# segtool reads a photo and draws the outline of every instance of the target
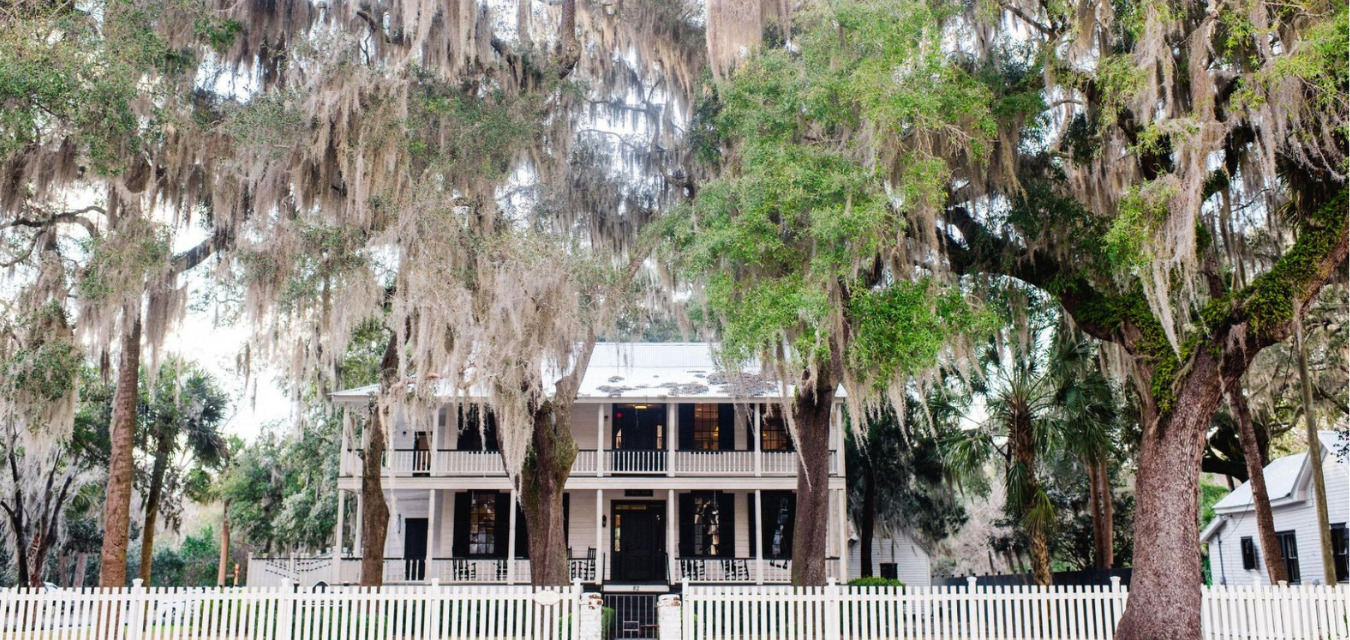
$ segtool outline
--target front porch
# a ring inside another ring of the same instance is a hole
[[[531,580],[529,559],[481,558],[384,558],[382,581],[385,585],[452,584],[528,584]],[[652,584],[667,585],[686,584],[786,584],[790,582],[791,564],[790,559],[678,557],[666,565],[666,577]],[[331,585],[359,584],[362,559],[358,557],[347,557],[335,560],[330,556],[273,558],[250,557],[248,571],[248,586],[274,587],[292,584],[310,588],[320,583]],[[598,558],[571,558],[568,563],[572,582],[596,587],[622,588],[638,586],[628,581],[615,581],[607,571],[605,581],[596,581]],[[827,558],[829,577],[840,580],[840,564],[837,558]]]

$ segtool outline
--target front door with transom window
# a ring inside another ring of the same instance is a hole
[[[613,562],[610,579],[615,582],[638,583],[657,583],[666,581],[666,558],[665,549],[666,539],[664,519],[666,505],[661,502],[614,501],[611,506],[612,554]]]

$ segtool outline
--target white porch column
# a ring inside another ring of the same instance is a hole
[[[441,435],[441,431],[444,425],[441,419],[444,414],[444,406],[434,410],[432,421],[432,439],[429,465],[429,469],[432,475],[435,475],[439,470],[437,462],[439,457],[438,453],[440,449]]]
[[[675,474],[675,459],[678,440],[677,436],[678,420],[677,404],[673,403],[667,403],[667,414],[666,421],[667,425],[666,440],[667,457],[666,464],[666,475],[672,478]]]
[[[513,489],[510,496],[508,542],[507,558],[508,562],[507,567],[507,584],[515,584],[516,580],[516,533],[517,491]]]
[[[345,508],[345,491],[341,489],[337,489],[337,520],[335,529],[334,554],[335,561],[339,561],[343,556],[343,552]]]
[[[679,564],[677,556],[677,509],[675,491],[670,489],[667,496],[667,531],[666,550],[668,561],[669,580],[673,583],[681,578]]]
[[[596,473],[597,477],[603,477],[607,459],[606,452],[607,448],[606,444],[608,440],[606,427],[610,405],[605,404],[600,406],[598,413],[597,436],[597,458]],[[599,514],[597,511],[597,527],[599,522]],[[599,547],[597,547],[597,554],[599,551]]]
[[[839,509],[838,513],[839,531],[838,540],[839,562],[838,582],[846,585],[849,579],[848,574],[848,518],[847,499],[845,491],[841,489],[836,492]]]
[[[764,584],[763,522],[764,520],[761,490],[757,489],[754,492],[755,515],[754,530],[756,553],[756,584]]]
[[[433,559],[436,555],[438,539],[436,532],[438,528],[438,494],[436,489],[429,489],[428,523],[427,532],[428,537],[426,548],[424,571],[424,580],[429,581],[434,577],[431,572]]]
[[[361,491],[356,491],[356,496],[355,527],[354,536],[353,555],[359,559],[361,557],[362,549],[363,519],[363,499]]]
[[[754,433],[750,436],[753,438],[754,462],[755,476],[760,478],[763,474],[762,455],[762,425],[761,404],[754,404],[753,423],[753,427]],[[756,491],[756,507],[758,510],[758,498],[760,492]]]
[[[606,556],[606,548],[603,544],[603,524],[604,520],[603,507],[603,490],[597,490],[595,504],[595,547],[596,551],[595,556],[596,584],[603,584],[604,580],[604,560]]]

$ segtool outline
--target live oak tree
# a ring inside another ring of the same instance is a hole
[[[917,377],[935,365],[945,342],[980,323],[959,290],[915,266],[911,252],[895,243],[907,210],[929,206],[930,198],[941,196],[940,179],[903,184],[904,193],[891,193],[874,157],[856,145],[856,138],[872,133],[868,116],[894,117],[893,105],[859,101],[853,90],[904,60],[919,59],[941,74],[937,57],[923,58],[920,43],[873,20],[901,8],[897,5],[866,6],[859,3],[795,16],[795,48],[764,44],[758,56],[741,63],[725,81],[715,83],[702,113],[698,153],[712,164],[713,178],[702,183],[694,201],[663,224],[666,253],[676,275],[696,285],[704,308],[722,342],[720,356],[733,368],[758,358],[765,378],[781,388],[784,413],[799,453],[797,516],[791,567],[794,585],[825,584],[829,511],[829,430],[837,388],[846,387],[850,418],[860,438],[868,417],[884,408],[905,416],[905,397]],[[924,165],[915,169],[941,175],[942,160],[919,149]],[[877,43],[880,61],[866,58],[867,42]],[[850,28],[836,32],[834,19]]]

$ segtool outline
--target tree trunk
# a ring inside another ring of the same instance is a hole
[[[141,328],[141,299],[137,297],[125,306],[123,321],[124,327],[121,343],[122,352],[115,392],[110,439],[111,449],[104,507],[104,534],[100,563],[100,587],[124,587],[127,583],[127,550],[130,531],[130,514],[133,484],[135,433],[137,414]]]
[[[1200,464],[1204,452],[1206,431],[1221,398],[1219,366],[1210,352],[1199,350],[1170,413],[1159,415],[1150,397],[1141,406],[1142,433],[1136,482],[1136,516],[1132,582],[1127,607],[1117,630],[1118,640],[1198,640],[1201,636],[1201,567],[1198,538],[1198,495]],[[1151,366],[1141,365],[1141,380],[1151,379]]]
[[[835,378],[821,366],[813,386],[809,388],[798,387],[792,405],[793,419],[796,427],[798,442],[798,469],[796,503],[796,518],[791,566],[791,581],[794,586],[824,586],[827,578],[826,558],[830,515],[829,510],[830,423],[835,390]]]
[[[1014,506],[1028,535],[1034,580],[1040,586],[1048,586],[1052,583],[1047,524],[1038,520],[1040,515],[1031,513],[1037,506],[1034,502],[1042,491],[1036,473],[1036,454],[1033,430],[1030,416],[1018,410],[1011,420],[1009,438],[1013,464],[1020,468],[1020,473],[1008,475],[1013,482],[1021,478],[1020,503]]]
[[[1303,340],[1301,318],[1294,321],[1295,346],[1303,399],[1303,406],[1308,444],[1308,456],[1314,494],[1322,564],[1325,584],[1330,585],[1337,584],[1327,505],[1327,499],[1323,466],[1321,444],[1313,411],[1311,386],[1309,379],[1305,346]]]
[[[85,583],[87,570],[88,554],[81,552],[76,555],[75,572],[72,582],[72,586],[76,588],[82,588]]]
[[[158,513],[162,498],[164,477],[172,450],[173,440],[164,434],[158,434],[156,454],[152,471],[151,484],[148,492],[142,537],[139,575],[145,586],[150,586],[153,560],[153,549]]]
[[[382,464],[387,442],[385,423],[388,417],[382,408],[376,407],[371,412],[371,418],[367,427],[368,438],[362,459],[361,505],[362,509],[362,537],[360,586],[381,586],[383,582],[384,551],[388,529],[389,512],[382,485]],[[389,340],[381,360],[381,397],[397,383],[398,353],[398,336],[396,332]]]
[[[876,516],[876,496],[877,492],[875,470],[870,462],[866,462],[863,471],[864,489],[862,509],[859,515],[860,525],[860,577],[873,577],[873,546]]]
[[[1103,545],[1102,554],[1105,560],[1104,570],[1114,567],[1114,505],[1108,463],[1104,461],[1100,465],[1099,476],[1101,483],[1101,492],[1103,512],[1102,524],[1103,532]]]
[[[368,439],[363,455],[362,484],[362,537],[360,586],[381,586],[383,582],[383,557],[388,527],[389,512],[382,486],[382,460],[387,446],[382,411],[378,408],[372,412],[368,427]]]
[[[577,447],[571,431],[569,410],[549,402],[535,412],[530,451],[522,469],[520,479],[521,503],[525,518],[530,556],[531,583],[536,586],[565,586],[571,583],[563,516],[563,490],[577,454]]]
[[[1275,530],[1271,509],[1255,432],[1247,402],[1241,386],[1229,389],[1228,397],[1238,423],[1238,433],[1249,477],[1248,481],[1255,511],[1259,539],[1270,583],[1288,582],[1289,578]]]
[[[225,587],[230,551],[230,536],[228,510],[229,508],[229,500],[224,500],[220,542],[220,556],[217,577],[217,587]],[[340,562],[340,558],[334,560]]]
[[[1104,550],[1105,530],[1103,496],[1101,478],[1102,466],[1088,460],[1085,465],[1087,470],[1089,487],[1089,508],[1092,522],[1093,538],[1093,567],[1099,570],[1109,569],[1110,561],[1108,554]]]

